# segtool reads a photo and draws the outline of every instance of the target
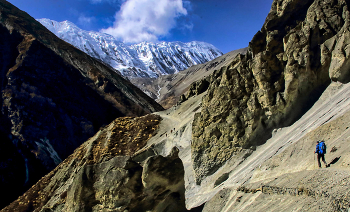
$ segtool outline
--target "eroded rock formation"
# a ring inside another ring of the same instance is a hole
[[[229,158],[236,156],[243,159],[253,151],[256,145],[264,143],[271,135],[272,129],[287,126],[300,117],[317,99],[331,81],[349,82],[349,52],[347,46],[349,42],[349,2],[345,0],[274,0],[271,10],[261,30],[254,37],[249,45],[249,52],[245,55],[237,56],[233,62],[228,66],[215,71],[208,79],[210,83],[207,95],[203,98],[202,111],[196,115],[193,124],[192,158],[196,175],[196,181],[199,185],[203,177],[212,174]]]

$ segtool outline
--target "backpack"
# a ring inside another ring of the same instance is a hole
[[[326,146],[324,142],[322,140],[319,144],[319,154],[326,154]]]

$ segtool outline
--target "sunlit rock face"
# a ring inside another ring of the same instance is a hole
[[[245,158],[254,150],[255,146],[264,143],[271,135],[273,129],[289,125],[300,117],[317,99],[331,81],[349,82],[349,54],[347,46],[349,42],[349,10],[347,1],[295,0],[274,0],[271,10],[261,30],[254,37],[249,45],[248,53],[243,56],[239,56],[228,66],[216,71],[206,79],[210,84],[202,104],[202,111],[196,115],[193,124],[192,158],[196,175],[196,181],[199,185],[203,177],[211,174],[217,170],[227,159],[232,157]]]

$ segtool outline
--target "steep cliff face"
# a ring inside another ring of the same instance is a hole
[[[350,172],[350,125],[349,121],[350,109],[350,83],[344,84],[337,82],[332,82],[317,101],[307,113],[291,126],[275,130],[272,137],[264,144],[258,147],[240,166],[231,171],[229,166],[221,167],[230,176],[218,188],[217,193],[205,205],[203,211],[305,211],[348,211],[350,206],[350,184],[349,180]],[[328,147],[324,158],[328,164],[328,169],[322,162],[322,168],[318,168],[316,158],[314,154],[316,141],[323,139]]]
[[[344,0],[335,1],[307,0],[275,0],[263,27],[254,37],[249,45],[249,52],[244,56],[239,56],[228,66],[215,71],[207,80],[210,84],[202,103],[202,111],[194,116],[193,127],[192,158],[196,175],[196,181],[199,185],[203,177],[212,174],[229,158],[235,156],[238,160],[242,160],[252,153],[256,146],[265,142],[271,135],[272,129],[288,126],[305,112],[317,99],[331,81],[349,82],[349,52],[347,46],[349,42],[349,2]]]
[[[1,106],[0,121],[1,159],[0,164],[0,187],[7,190],[8,194],[1,202],[0,207],[4,206],[14,199],[73,152],[73,150],[90,137],[103,125],[107,124],[117,117],[124,116],[138,116],[163,109],[162,107],[110,68],[56,37],[38,22],[6,1],[0,0],[0,87],[2,94],[0,101]]]

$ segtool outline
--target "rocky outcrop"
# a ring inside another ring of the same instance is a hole
[[[133,159],[136,151],[138,156],[149,149],[141,150],[147,142],[157,131],[160,121],[160,117],[155,115],[149,115],[139,118],[118,118],[104,128],[82,145],[56,168],[37,183],[22,196],[1,211],[126,211],[185,211],[184,186],[184,169],[181,161],[178,157],[178,151],[175,147],[169,156],[152,155],[137,162]]]
[[[204,78],[191,84],[186,94],[181,95],[180,97],[179,104],[185,101],[189,98],[193,96],[196,96],[206,91],[208,88],[210,84],[210,78],[208,77],[206,78]]]
[[[350,18],[348,1],[343,0],[337,1],[305,0],[274,0],[271,10],[261,30],[254,37],[249,45],[249,50],[246,55],[237,56],[230,65],[214,72],[210,77],[210,85],[206,95],[203,99],[201,112],[195,115],[193,126],[192,159],[196,175],[196,181],[199,185],[203,177],[212,174],[229,158],[236,155],[242,160],[254,150],[255,146],[264,143],[271,135],[272,129],[287,126],[300,117],[317,99],[331,81],[349,82],[348,59],[348,51],[346,46],[348,42]]]
[[[0,187],[9,191],[0,204],[1,208],[15,199],[43,176],[54,168],[81,144],[96,133],[100,127],[109,123],[117,117],[124,116],[138,116],[161,110],[162,107],[110,68],[58,38],[35,20],[6,1],[0,0],[0,88],[2,95],[0,99],[1,108],[0,119],[0,138],[1,144],[0,173]]]

